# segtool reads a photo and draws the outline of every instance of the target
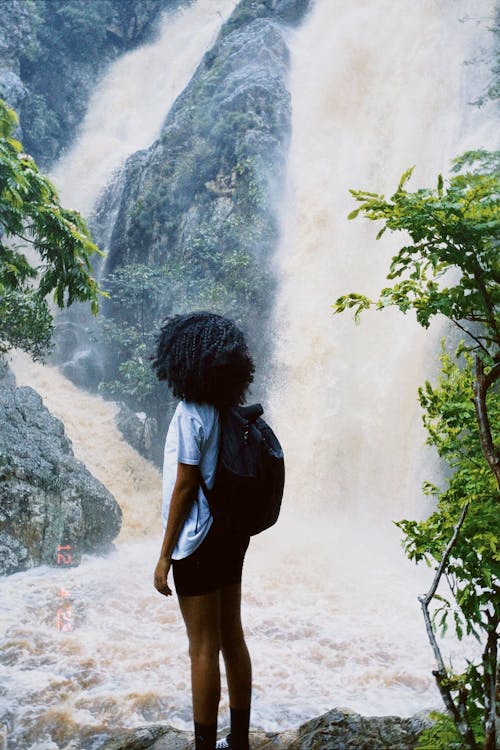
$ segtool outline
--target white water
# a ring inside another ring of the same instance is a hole
[[[430,673],[433,665],[415,597],[428,587],[428,571],[412,568],[402,557],[388,519],[409,513],[418,501],[415,474],[426,470],[412,458],[421,453],[414,394],[423,377],[428,353],[413,325],[400,327],[400,317],[378,314],[355,329],[350,319],[331,318],[328,307],[342,291],[380,286],[389,246],[371,249],[375,232],[344,220],[352,206],[346,188],[391,189],[405,166],[418,161],[417,181],[425,183],[474,132],[473,115],[464,117],[464,74],[461,61],[470,55],[471,29],[457,22],[465,4],[449,0],[396,6],[386,1],[349,3],[319,0],[307,23],[292,37],[293,140],[290,158],[290,193],[281,258],[283,281],[277,314],[282,338],[281,356],[287,369],[287,384],[273,410],[288,456],[288,490],[281,524],[252,542],[244,574],[244,617],[254,663],[255,691],[252,724],[270,729],[288,727],[337,705],[369,714],[408,714],[439,703]],[[124,527],[114,554],[105,559],[86,557],[78,568],[39,568],[2,579],[0,683],[9,689],[3,699],[11,716],[9,747],[54,750],[105,727],[167,721],[181,727],[191,727],[186,641],[175,601],[163,598],[152,588],[152,573],[160,545],[159,474],[124,444],[113,425],[114,406],[78,391],[53,370],[18,360],[14,363],[19,384],[29,383],[39,390],[50,409],[64,420],[77,456],[110,488],[124,509]],[[62,587],[69,593],[63,604],[71,615],[71,631],[57,630]],[[84,183],[81,204],[75,191],[75,208],[89,204]],[[223,693],[221,727],[227,720],[227,695]],[[310,506],[321,509],[320,519],[306,516]],[[82,148],[82,156],[92,157],[93,144]],[[402,387],[397,387],[397,369],[403,370]],[[393,388],[396,410],[390,403]]]
[[[376,243],[377,225],[360,218],[351,223],[346,217],[357,205],[349,192],[350,187],[392,195],[405,168],[417,165],[409,189],[435,184],[439,171],[448,172],[450,159],[467,148],[490,145],[495,122],[467,103],[481,92],[478,67],[464,67],[464,61],[478,55],[488,36],[477,22],[460,23],[470,10],[479,18],[493,17],[494,3],[426,0],[396,4],[390,0],[365,1],[317,0],[312,14],[291,40],[292,54],[291,90],[293,107],[293,131],[289,161],[289,188],[283,216],[283,237],[278,258],[280,285],[275,317],[277,360],[284,375],[271,399],[275,424],[285,439],[291,500],[302,507],[328,509],[336,517],[343,513],[363,524],[421,514],[425,509],[420,490],[421,479],[433,472],[430,455],[421,448],[424,440],[416,389],[432,374],[430,365],[444,331],[441,321],[427,332],[417,325],[414,317],[392,310],[365,313],[356,327],[349,312],[333,317],[331,306],[338,297],[351,291],[375,296],[384,285],[391,257],[407,238],[386,236]]]

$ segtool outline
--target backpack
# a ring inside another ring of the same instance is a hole
[[[227,528],[247,534],[254,535],[272,526],[277,520],[280,510],[284,484],[284,460],[282,448],[272,429],[261,417],[263,409],[260,403],[245,407],[235,406],[220,411],[221,437],[213,488],[209,491],[202,477],[200,483],[214,518],[221,521]]]

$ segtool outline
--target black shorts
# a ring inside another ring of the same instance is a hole
[[[201,595],[213,592],[226,586],[241,583],[242,571],[244,557],[249,544],[249,536],[231,532],[214,522],[202,543],[192,554],[185,558],[172,561],[172,569],[177,596],[190,596]]]

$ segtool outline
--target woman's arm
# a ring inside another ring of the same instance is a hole
[[[197,496],[199,485],[199,466],[178,463],[176,479],[171,499],[167,524],[161,548],[160,557],[155,569],[154,578],[154,586],[161,593],[167,596],[173,594],[167,582],[168,575],[171,564],[171,556],[185,520]]]

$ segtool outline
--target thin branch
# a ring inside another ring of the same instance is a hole
[[[480,339],[485,337],[477,337],[473,334],[465,327],[458,322],[457,320],[453,319],[452,321],[458,328],[464,332],[477,343],[478,347],[482,349],[488,356],[491,356],[487,348],[482,344]]]
[[[465,708],[460,702],[456,705],[447,682],[447,670],[439,647],[429,611],[429,605],[435,594],[446,567],[453,548],[457,540],[469,507],[469,502],[465,502],[460,517],[454,528],[453,533],[445,549],[430,588],[426,595],[417,597],[421,605],[428,637],[439,669],[433,672],[436,682],[443,701],[467,747],[471,750],[477,750],[477,745],[472,730],[468,721]]]
[[[476,268],[474,272],[474,277],[478,288],[483,300],[487,317],[492,330],[495,334],[495,339],[497,343],[500,341],[500,332],[498,326],[494,307],[483,280],[484,272],[479,263],[475,254]]]
[[[418,598],[421,603],[427,607],[435,594],[452,550],[457,540],[461,528],[464,522],[469,506],[469,502],[466,502],[463,507],[459,520],[454,528],[453,534],[444,552],[434,578],[431,586],[427,594]],[[444,667],[444,663],[441,658],[440,666]]]

